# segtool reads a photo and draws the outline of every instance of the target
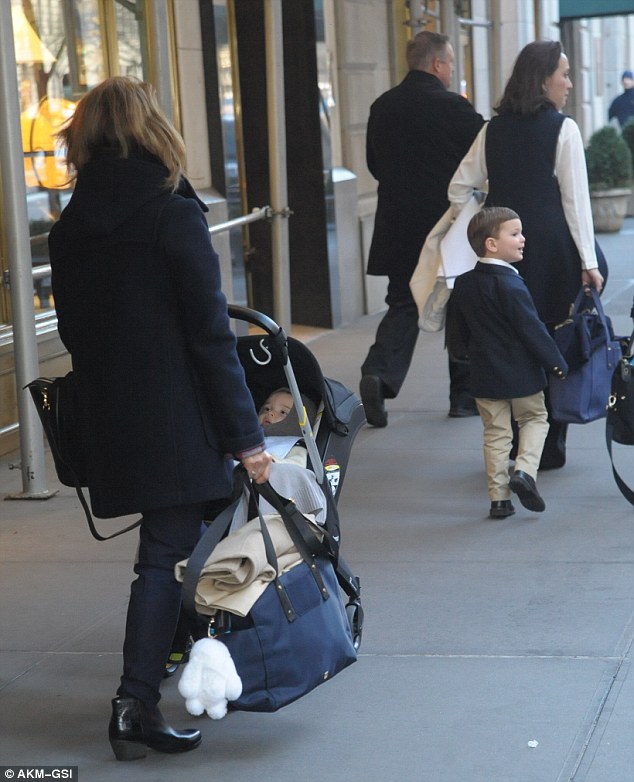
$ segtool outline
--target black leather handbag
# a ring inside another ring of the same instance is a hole
[[[78,420],[75,377],[72,371],[65,376],[53,378],[40,377],[27,385],[37,411],[51,449],[57,475],[62,484],[72,487],[87,485],[85,459],[83,454],[82,439],[79,433],[81,424]]]
[[[96,529],[89,504],[82,490],[87,484],[87,464],[84,446],[83,424],[81,418],[74,372],[70,372],[64,376],[53,378],[40,377],[27,384],[51,450],[58,478],[63,485],[75,488],[91,533],[95,539],[102,541],[116,537],[139,526],[141,519],[110,535],[102,536]]]

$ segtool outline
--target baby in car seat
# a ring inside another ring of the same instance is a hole
[[[259,419],[264,431],[266,448],[273,457],[274,461],[271,467],[270,484],[281,496],[293,498],[300,512],[312,515],[317,523],[323,524],[326,516],[326,500],[313,472],[307,468],[307,450],[303,442],[299,419],[290,390],[285,387],[272,391],[259,410]],[[189,618],[182,611],[168,660],[165,665],[165,677],[173,675],[183,663],[187,662],[193,639]],[[249,515],[249,501],[245,496],[235,512],[230,531],[234,531],[247,522]],[[317,411],[315,404],[303,394],[302,399],[308,420],[314,425]],[[261,497],[258,505],[264,514],[278,512]]]
[[[259,411],[259,420],[264,430],[266,447],[273,457],[275,461],[296,464],[302,467],[307,467],[307,453],[305,445],[300,440],[302,436],[299,420],[298,412],[294,406],[292,394],[288,388],[283,387],[275,390],[271,393],[262,405]],[[307,396],[301,395],[307,418],[310,423],[314,424],[316,413],[316,406]]]
[[[322,524],[325,520],[327,507],[323,492],[313,472],[307,468],[308,455],[306,446],[303,442],[298,413],[294,405],[292,395],[288,388],[278,388],[271,393],[259,410],[259,418],[264,431],[266,448],[273,457],[269,483],[280,495],[292,498],[300,512],[312,515],[317,523]],[[247,521],[250,514],[246,501],[236,510],[230,531],[234,531]],[[306,415],[311,424],[315,421],[316,405],[307,397],[302,394],[302,402],[306,411]],[[278,512],[261,497],[259,503],[261,511],[266,514]]]

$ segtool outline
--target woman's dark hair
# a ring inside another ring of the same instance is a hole
[[[506,85],[503,95],[498,105],[493,108],[499,114],[519,114],[526,115],[535,114],[554,105],[544,94],[544,83],[547,77],[552,75],[558,68],[563,49],[560,41],[536,41],[527,45],[521,50],[515,62],[512,73]]]

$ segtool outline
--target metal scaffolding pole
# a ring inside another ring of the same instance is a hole
[[[17,405],[20,424],[19,434],[21,455],[22,493],[10,498],[39,499],[52,495],[46,489],[44,450],[42,429],[36,411],[23,387],[38,375],[38,353],[35,323],[32,270],[26,201],[26,190],[24,178],[19,98],[17,84],[11,8],[10,2],[0,2],[0,168],[2,172],[2,195],[5,238],[11,284],[10,292],[13,321]]]
[[[274,319],[289,334],[291,326],[290,275],[288,217],[290,213],[288,208],[285,117],[285,103],[283,57],[283,37],[281,0],[265,0],[264,12],[265,16],[265,29],[267,88],[268,140],[270,187],[270,201],[272,209],[272,251],[274,307]]]

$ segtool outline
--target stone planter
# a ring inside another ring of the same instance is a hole
[[[592,213],[595,232],[600,233],[611,233],[620,231],[628,208],[629,198],[633,191],[629,188],[616,188],[610,190],[590,192]]]

